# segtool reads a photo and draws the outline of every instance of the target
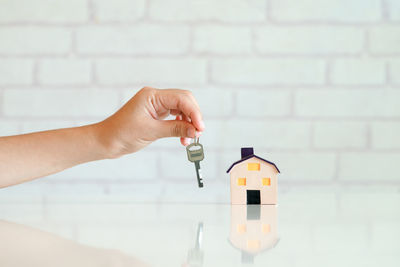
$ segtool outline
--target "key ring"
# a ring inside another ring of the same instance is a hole
[[[199,144],[199,138],[201,137],[196,137],[196,135],[193,139],[193,144]],[[196,131],[196,133],[197,133],[197,132]]]

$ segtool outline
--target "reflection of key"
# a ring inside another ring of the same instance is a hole
[[[186,266],[193,266],[199,267],[203,266],[204,257],[204,253],[202,249],[203,229],[203,222],[199,222],[198,224],[197,235],[195,246],[192,250],[189,251],[187,261],[187,265],[183,265]]]
[[[198,185],[199,187],[203,187],[203,183],[202,180],[203,180],[200,167],[200,163],[204,158],[203,146],[199,143],[199,138],[195,138],[195,142],[186,147],[187,152],[188,160],[195,163],[196,175],[197,175]]]

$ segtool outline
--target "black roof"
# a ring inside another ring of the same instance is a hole
[[[242,162],[253,157],[255,157],[274,166],[278,172],[279,174],[280,172],[280,171],[276,165],[274,163],[264,159],[260,157],[253,154],[254,155],[250,155],[242,158],[241,160],[237,161],[231,165],[229,169],[227,171],[228,174],[232,168],[237,164]]]

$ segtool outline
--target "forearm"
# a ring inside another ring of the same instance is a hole
[[[0,137],[0,188],[20,183],[48,175],[85,162],[107,158],[107,152],[104,145],[102,144],[96,124],[86,126],[48,131],[34,133],[7,137]]]

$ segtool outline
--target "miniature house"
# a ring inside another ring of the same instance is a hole
[[[241,159],[233,164],[227,171],[230,175],[231,199],[231,204],[277,204],[277,174],[281,172],[274,163],[257,156],[254,153],[253,148],[241,148]]]
[[[279,240],[277,226],[277,209],[276,205],[231,205],[231,226],[229,238],[230,244],[241,252],[241,259],[242,263],[254,263],[255,256],[270,250],[276,246]]]

